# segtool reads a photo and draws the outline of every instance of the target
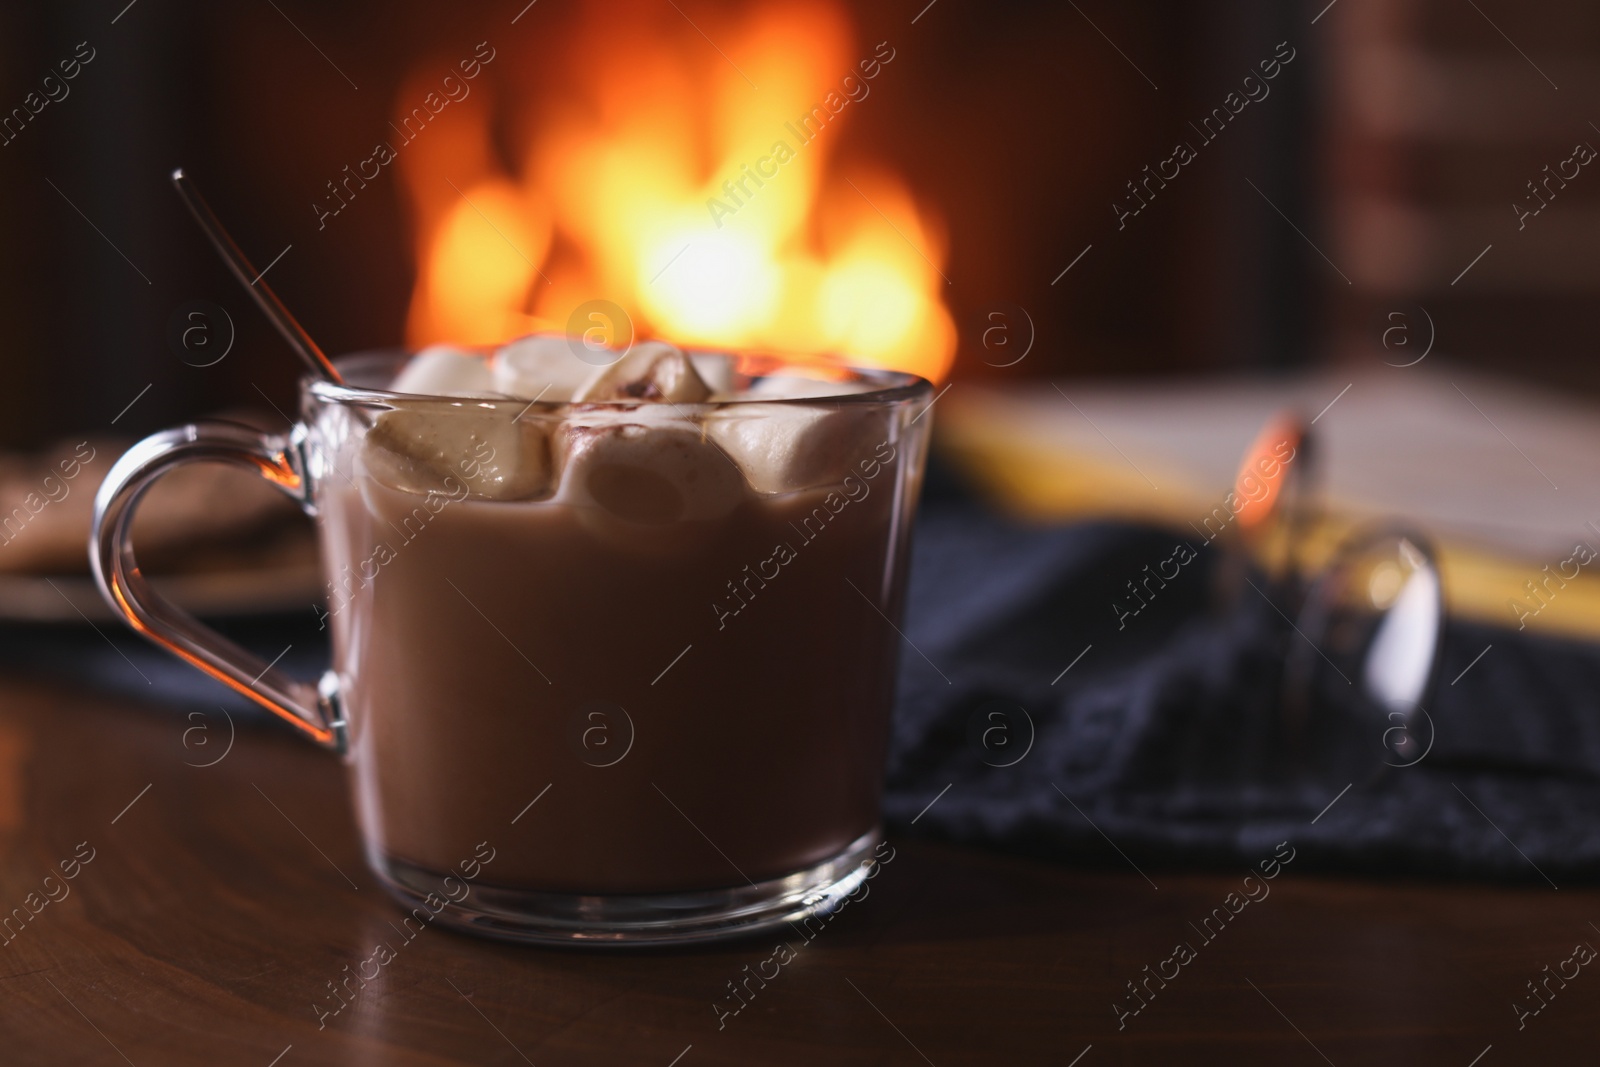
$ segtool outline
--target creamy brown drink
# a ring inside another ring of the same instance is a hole
[[[903,591],[908,508],[918,480],[923,439],[906,433],[904,411],[872,402],[869,383],[737,374],[733,361],[645,343],[605,368],[574,359],[565,338],[531,338],[488,357],[434,350],[412,360],[392,389],[454,398],[397,403],[363,431],[351,420],[324,439],[336,475],[324,475],[322,514],[335,664],[342,686],[355,801],[375,866],[447,872],[475,842],[493,837],[498,852],[486,881],[505,888],[580,895],[653,894],[744,886],[806,870],[876,832]]]
[[[383,352],[337,360],[338,378],[302,382],[303,421],[281,436],[227,423],[196,423],[146,437],[116,462],[96,497],[90,559],[104,597],[136,630],[266,708],[345,761],[369,864],[406,910],[394,928],[407,941],[430,922],[517,941],[564,944],[686,943],[783,926],[838,907],[881,863],[879,813],[910,528],[927,440],[932,386],[910,375],[678,350],[652,341],[615,353],[572,338],[538,335],[487,353],[434,348],[408,358]],[[163,474],[190,462],[227,463],[254,473],[298,502],[320,525],[334,665],[315,686],[231,642],[162,599],[142,576],[130,535],[140,499]]]

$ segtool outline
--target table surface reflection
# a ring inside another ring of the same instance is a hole
[[[0,911],[15,910],[0,953],[0,1059],[9,1064],[268,1065],[341,1064],[938,1064],[1334,1063],[1459,1065],[1546,1062],[1593,1042],[1600,976],[1550,977],[1584,940],[1600,946],[1600,891],[1575,885],[1518,887],[1324,878],[1289,869],[1209,942],[1193,926],[1239,888],[1245,873],[1133,872],[1108,847],[1081,869],[903,839],[867,895],[836,918],[773,974],[777,935],[705,949],[616,953],[536,950],[479,941],[431,927],[404,944],[339,1014],[323,1018],[335,984],[395,936],[398,912],[363,865],[338,761],[267,725],[241,722],[230,750],[225,720],[189,721],[173,712],[33,679],[0,676]],[[745,979],[747,966],[771,976],[734,1016],[728,983]],[[1179,941],[1196,947],[1182,967],[1167,962]],[[541,818],[569,817],[553,794]],[[1547,1006],[1520,1020],[1514,1004]]]

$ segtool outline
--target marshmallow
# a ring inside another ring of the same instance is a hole
[[[723,353],[691,352],[688,356],[695,371],[715,396],[732,396],[735,392],[735,364],[732,357]]]
[[[872,391],[879,387],[869,382],[845,381],[828,381],[796,375],[772,374],[753,380],[742,396],[752,399],[772,400],[783,399],[819,399]]]
[[[583,348],[581,339],[555,334],[540,334],[521,338],[501,347],[495,354],[492,371],[494,387],[499,392],[529,400],[537,398],[544,401],[568,402],[596,372],[596,365],[579,358],[577,351]]]
[[[495,389],[487,363],[480,355],[445,345],[435,345],[424,349],[413,356],[392,383],[389,389],[394,392],[425,395],[470,397],[494,395]]]
[[[762,493],[773,494],[839,483],[861,463],[884,459],[878,447],[888,440],[888,427],[880,412],[864,405],[846,404],[833,406],[790,404],[747,403],[730,405],[713,412],[706,420],[707,437],[736,461],[752,488]]]
[[[648,407],[642,420],[630,414],[572,419],[557,432],[554,449],[562,471],[559,500],[586,510],[597,509],[610,517],[635,526],[658,527],[680,522],[714,519],[727,514],[746,497],[746,483],[731,459],[705,438],[693,422],[659,416]]]
[[[513,417],[513,413],[457,403],[428,409],[404,408],[383,412],[366,435],[361,454],[367,471],[375,478],[393,488],[415,493],[467,494],[488,499],[522,499],[547,494],[551,481],[550,450],[547,432],[537,419]]]
[[[601,402],[638,400],[674,403],[698,403],[710,398],[711,390],[698,374],[688,357],[676,347],[659,341],[650,341],[634,345],[614,363],[599,370],[572,398],[577,402]]]

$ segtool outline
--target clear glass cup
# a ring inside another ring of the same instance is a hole
[[[345,383],[303,382],[300,423],[284,436],[213,422],[164,431],[138,443],[114,467],[97,497],[90,556],[104,595],[134,629],[264,706],[343,757],[369,864],[417,918],[513,940],[555,943],[691,942],[797,921],[857,889],[881,854],[880,803],[912,518],[927,448],[929,383],[913,376],[881,371],[818,371],[860,391],[823,398],[638,406],[433,398],[383,392],[405,356],[379,352],[339,360]],[[140,496],[160,475],[186,462],[223,462],[255,470],[318,519],[334,665],[317,687],[292,679],[161,600],[140,574],[128,533]],[[542,440],[560,453],[571,426],[669,417],[687,420],[763,420],[795,413],[834,418],[829,447],[846,447],[826,479],[795,490],[756,492],[724,451],[728,469],[595,465],[577,494],[501,500]],[[381,446],[384,436],[425,425],[439,445],[429,464],[409,464]],[[774,366],[743,356],[738,371],[758,376]]]

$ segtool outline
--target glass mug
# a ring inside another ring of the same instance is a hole
[[[103,595],[135,630],[275,713],[344,759],[368,863],[407,908],[430,900],[446,925],[512,940],[549,943],[674,943],[741,934],[831,909],[870,874],[881,839],[880,804],[912,519],[927,446],[929,383],[915,376],[874,370],[827,371],[856,392],[823,398],[639,406],[428,397],[383,392],[406,357],[381,352],[341,358],[342,385],[309,378],[301,383],[301,422],[280,436],[223,423],[192,424],[141,440],[115,464],[97,498],[89,553]],[[188,462],[220,462],[251,469],[293,498],[318,522],[334,665],[316,686],[292,679],[160,599],[141,574],[128,536],[141,495],[162,474]],[[799,489],[757,493],[721,447],[712,466],[688,432],[678,453],[568,472],[557,498],[547,489],[513,500],[574,430],[674,419],[735,423],[782,418],[829,419],[827,479]],[[423,464],[383,446],[397,437],[437,445]],[[739,356],[739,371],[760,374],[774,365]]]

